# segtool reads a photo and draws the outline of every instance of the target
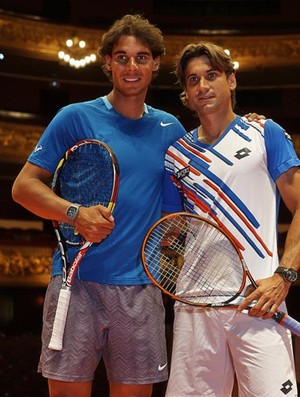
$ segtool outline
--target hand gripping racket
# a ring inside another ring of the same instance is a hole
[[[88,207],[100,204],[106,207],[112,212],[115,206],[119,185],[119,166],[115,155],[108,145],[100,141],[92,139],[86,139],[79,142],[69,149],[59,163],[55,172],[52,183],[52,189],[56,194],[73,203]],[[55,350],[62,350],[64,331],[71,294],[71,289],[77,270],[85,255],[93,243],[84,240],[82,236],[77,233],[74,226],[66,223],[60,223],[57,221],[52,221],[58,242],[63,266],[63,281],[58,300],[57,306],[49,348]],[[68,249],[70,246],[79,248],[71,264],[69,264],[68,255]]]
[[[145,270],[152,282],[164,292],[177,301],[196,306],[213,308],[226,306],[237,307],[242,299],[242,295],[248,279],[253,287],[257,289],[257,285],[250,272],[236,243],[218,226],[208,220],[197,215],[182,212],[168,215],[161,219],[150,228],[144,240],[142,247],[142,259]],[[275,321],[290,330],[296,335],[300,337],[300,323],[283,312],[277,311],[273,317]]]

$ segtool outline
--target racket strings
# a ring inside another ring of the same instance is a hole
[[[237,305],[241,300],[237,301],[237,297],[241,298],[241,293],[245,287],[247,277],[254,287],[254,281],[248,270],[241,253],[225,232],[209,221],[196,215],[184,213],[179,213],[165,217],[154,225],[148,233],[143,242],[142,257],[144,267],[148,275],[154,284],[177,300],[184,303],[202,307],[217,307]],[[278,311],[272,316],[275,321],[290,330],[296,335],[300,337],[300,323],[283,312]]]
[[[244,277],[244,272],[239,257],[235,248],[222,232],[210,223],[191,217],[182,217],[167,218],[156,227],[152,231],[148,238],[145,248],[146,264],[151,275],[162,289],[174,295],[181,300],[206,305],[216,305],[229,300],[241,290]]]
[[[109,153],[103,146],[95,144],[86,144],[81,146],[73,153],[69,156],[68,160],[62,167],[60,178],[60,188],[62,196],[67,199],[71,199],[85,206],[90,206],[100,204],[107,206],[110,200],[114,178],[114,171],[111,158]]]
[[[116,167],[113,161],[113,155],[104,145],[92,141],[77,146],[75,150],[70,152],[67,156],[59,171],[59,178],[55,178],[57,185],[54,190],[67,200],[75,203],[79,203],[83,206],[88,207],[101,204],[106,207],[110,207],[111,201],[117,187]],[[71,246],[76,246],[81,245],[84,241],[82,237],[75,231],[75,226],[63,222],[59,224],[59,228],[67,244]]]
[[[240,287],[242,276],[242,272],[235,274],[242,267],[235,260],[236,254],[228,249],[222,240],[220,241],[220,236],[208,234],[207,239],[199,247],[197,246],[192,250],[187,249],[187,253],[185,260],[186,271],[181,271],[177,284],[183,291],[177,291],[177,295],[183,297],[191,299],[200,300],[203,302],[211,304],[226,300],[232,296]],[[230,285],[230,289],[228,286],[228,280],[231,280]]]

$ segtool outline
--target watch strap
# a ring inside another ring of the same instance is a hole
[[[293,283],[298,280],[298,274],[296,270],[292,268],[290,268],[279,266],[275,271],[274,273],[280,274],[284,279],[285,281]]]

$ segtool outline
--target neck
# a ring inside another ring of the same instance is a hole
[[[133,119],[138,119],[142,117],[144,113],[144,104],[145,96],[141,97],[135,96],[124,97],[118,94],[117,95],[115,91],[111,91],[107,96],[107,98],[116,111],[126,118]]]
[[[234,120],[236,116],[233,112],[224,117],[224,115],[218,118],[214,117],[206,117],[200,119],[201,124],[198,130],[198,140],[204,143],[209,143],[211,144],[218,140],[221,135],[222,135],[233,120]]]

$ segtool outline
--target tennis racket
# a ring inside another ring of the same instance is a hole
[[[93,139],[86,139],[77,143],[67,151],[60,161],[54,174],[52,185],[52,189],[56,194],[73,203],[88,207],[100,204],[106,207],[112,212],[115,206],[119,185],[119,166],[115,155],[108,145],[100,141]],[[63,342],[63,337],[71,294],[71,288],[78,268],[84,257],[93,243],[84,240],[82,236],[76,231],[75,227],[67,223],[52,221],[57,239],[63,266],[63,280],[58,300],[51,338],[48,347],[53,350],[62,350]],[[68,258],[68,250],[71,246],[79,248],[70,265]]]
[[[165,216],[153,225],[148,232],[143,242],[142,249],[142,260],[145,270],[151,281],[165,293],[175,300],[191,305],[209,308],[224,307],[228,306],[237,307],[243,299],[242,295],[249,280],[253,287],[258,288],[256,283],[247,267],[239,248],[229,235],[222,230],[219,226],[206,219],[194,214],[182,212]],[[283,312],[277,311],[273,317],[275,321],[288,329],[300,337],[300,323]]]

